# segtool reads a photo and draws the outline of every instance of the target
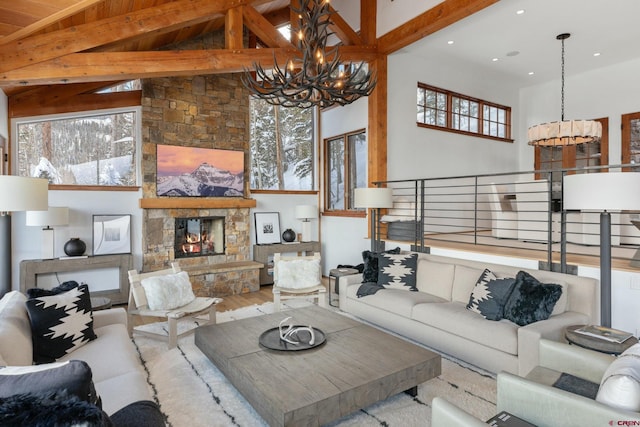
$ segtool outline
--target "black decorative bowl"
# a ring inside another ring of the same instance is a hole
[[[313,345],[309,344],[310,334],[308,331],[300,331],[298,334],[298,338],[301,342],[298,344],[292,344],[280,339],[279,328],[275,327],[268,330],[262,333],[259,338],[259,342],[263,347],[274,350],[283,351],[298,351],[311,349],[322,345],[326,340],[324,332],[317,328],[313,327],[315,337],[315,341]],[[303,325],[294,325],[293,328],[306,327]]]

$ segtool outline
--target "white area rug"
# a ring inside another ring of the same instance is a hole
[[[168,426],[178,427],[253,426],[267,426],[264,421],[226,379],[222,373],[195,347],[193,334],[180,339],[178,347],[168,351],[165,342],[134,333],[134,341],[148,374],[148,381],[154,396],[166,418]],[[493,376],[472,369],[442,357],[442,375],[418,386],[418,396],[413,398],[403,392],[334,422],[331,426],[378,426],[425,427],[430,425],[431,401],[435,396],[442,396],[483,420],[488,419],[495,414],[496,381]],[[273,303],[269,303],[217,314],[217,319],[219,323],[273,312]],[[162,323],[148,326],[157,329],[165,327]],[[287,304],[296,306],[307,303],[294,301]]]

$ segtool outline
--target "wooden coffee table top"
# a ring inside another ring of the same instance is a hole
[[[198,328],[195,333],[195,344],[220,370],[270,425],[307,426],[322,425],[398,393],[409,389],[441,374],[441,359],[439,355],[401,339],[323,308],[311,306],[303,308]],[[291,315],[293,324],[311,325],[322,330],[328,338],[322,346],[305,351],[283,352],[265,349],[259,345],[258,338],[263,331],[278,326],[279,321]]]

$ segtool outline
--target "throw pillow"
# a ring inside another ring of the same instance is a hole
[[[155,402],[143,400],[132,403],[112,414],[110,418],[114,426],[121,427],[154,427],[165,426],[165,419],[159,407]]]
[[[636,412],[640,412],[640,344],[635,344],[624,352],[609,365],[604,374],[600,384],[596,398],[597,401],[612,407],[623,409]]]
[[[100,398],[97,396],[92,379],[92,371],[85,361],[73,360],[72,361],[60,362],[30,366],[13,366],[0,369],[0,397],[8,397],[15,394],[22,394],[38,392],[49,392],[61,389],[66,390],[69,395],[73,395],[84,401],[101,406]]]
[[[79,399],[77,396],[69,395],[65,389],[59,389],[54,391],[38,392],[22,394],[15,394],[8,397],[0,398],[0,425],[7,427],[34,426],[75,426],[108,427],[113,425],[106,414],[97,406]]]
[[[386,288],[393,288],[413,291],[417,291],[416,282],[417,260],[417,254],[395,254],[381,253],[378,260],[379,265],[378,284]]]
[[[284,260],[278,261],[277,266],[277,283],[278,287],[293,289],[301,289],[314,287],[320,284],[320,259],[306,259]]]
[[[546,320],[551,314],[557,301],[559,300],[562,293],[562,286],[555,284],[544,284],[538,281],[535,277],[524,271],[520,271],[516,276],[516,282],[510,296],[505,304],[504,311],[504,318],[522,326],[542,320]]]
[[[144,279],[140,282],[145,292],[149,308],[152,310],[171,310],[188,304],[193,301],[195,297],[189,277],[185,271],[178,272],[180,273],[149,277]]]
[[[481,315],[488,320],[498,321],[503,318],[505,304],[513,290],[516,280],[512,278],[496,279],[494,274],[486,268],[478,280],[471,294],[466,308]]]
[[[86,284],[76,285],[70,289],[62,292],[56,288],[49,291],[52,295],[33,298],[27,300],[26,305],[30,320],[32,333],[34,358],[34,363],[41,363],[52,362],[82,346],[88,342],[96,338],[93,328],[93,320],[89,290]]]
[[[362,283],[377,283],[378,279],[378,261],[379,253],[366,250],[362,252],[364,266],[363,271],[363,278]],[[400,254],[400,247],[383,252],[385,253],[396,254]]]

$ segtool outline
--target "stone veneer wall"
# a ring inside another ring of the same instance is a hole
[[[206,148],[234,149],[245,152],[245,194],[248,194],[249,96],[241,82],[239,73],[219,75],[147,79],[142,82],[142,154],[143,198],[156,198],[156,144],[168,144]],[[250,260],[250,212],[248,208],[217,209],[177,209],[145,209],[143,215],[143,271],[150,271],[166,268],[174,259],[174,217],[225,216],[225,254],[206,257],[197,257],[180,260],[180,264],[190,272],[196,294],[207,296],[221,296],[254,290],[258,280],[258,269],[229,269],[213,274],[207,271],[209,266]]]

